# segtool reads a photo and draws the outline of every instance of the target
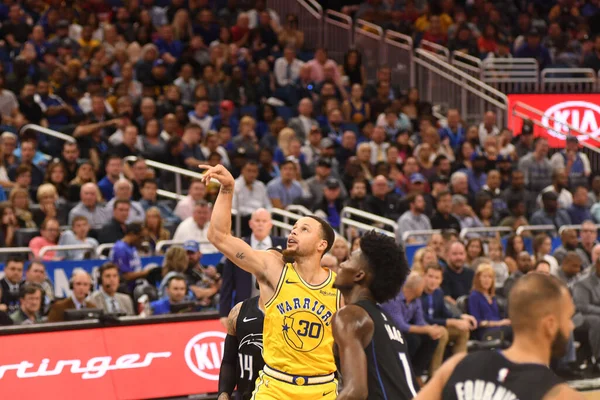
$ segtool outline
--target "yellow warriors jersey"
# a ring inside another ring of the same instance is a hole
[[[320,285],[311,285],[305,282],[296,271],[293,265],[288,263],[284,267],[283,271],[272,299],[265,306],[265,316],[263,332],[264,354],[264,361],[269,367],[288,374],[308,376],[325,375],[335,372],[336,368],[333,351],[332,319],[340,304],[340,294],[338,290],[333,288],[335,273],[329,270],[329,277]]]

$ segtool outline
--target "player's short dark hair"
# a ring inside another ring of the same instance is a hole
[[[405,281],[409,273],[409,268],[403,247],[398,245],[394,238],[378,233],[373,230],[364,235],[360,241],[360,247],[362,254],[373,274],[373,278],[369,289],[377,302],[382,303],[393,298],[397,295]]]
[[[313,219],[317,221],[321,226],[321,238],[327,241],[327,247],[323,253],[323,255],[328,253],[332,247],[334,243],[335,239],[335,233],[333,229],[328,222],[321,218],[314,215],[310,215],[306,216]]]
[[[562,290],[567,288],[559,279],[551,275],[536,272],[532,272],[520,278],[519,278],[509,294],[508,301],[508,315],[514,332],[531,331],[535,329],[540,318],[553,312],[556,312],[556,304],[562,299]]]

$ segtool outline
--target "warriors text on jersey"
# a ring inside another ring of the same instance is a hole
[[[368,400],[382,399],[407,400],[416,396],[415,381],[408,357],[407,347],[400,332],[389,317],[373,302],[367,300],[363,300],[354,304],[366,310],[373,322],[374,329],[371,341],[364,350],[367,358],[368,392]]]
[[[264,365],[263,356],[263,331],[264,315],[258,306],[259,296],[245,300],[242,304],[236,322],[236,335],[238,343],[238,351],[239,363],[237,367],[237,390],[243,400],[247,400],[251,398],[258,372],[261,371]]]
[[[442,391],[442,400],[462,400],[469,399],[492,400],[542,400],[548,391],[563,382],[546,365],[527,363],[514,363],[505,358],[499,351],[478,351],[467,355],[458,363]]]
[[[273,297],[265,306],[264,341],[264,360],[269,367],[288,374],[308,376],[325,375],[335,372],[336,368],[333,353],[332,317],[339,307],[340,297],[339,291],[333,288],[335,274],[329,270],[329,277],[320,285],[311,285],[305,282],[299,275],[292,264],[285,264],[280,279]]]

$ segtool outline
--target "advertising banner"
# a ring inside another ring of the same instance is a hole
[[[584,141],[591,145],[600,147],[600,94],[513,94],[508,96],[509,100],[509,127],[516,135],[520,134],[522,125],[522,118],[512,115],[513,108],[516,102],[522,102],[543,112],[543,117],[522,108],[517,108],[518,112],[528,115],[533,119],[541,121],[543,128],[536,125],[534,129],[535,136],[542,136],[547,138],[551,147],[556,148],[564,148],[566,137],[571,131],[564,123],[568,124],[579,130],[582,134],[571,133],[579,137],[580,142]]]
[[[11,335],[1,337],[2,347],[0,354],[0,388],[12,399],[84,399],[89,400],[132,399],[145,399],[217,392],[219,372],[226,333],[218,320],[162,323],[132,326]]]

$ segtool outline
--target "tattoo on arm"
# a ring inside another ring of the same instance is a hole
[[[237,321],[241,307],[242,303],[241,302],[237,304],[236,304],[232,310],[230,312],[227,321],[227,333],[232,336],[236,336],[236,329]]]
[[[241,260],[245,258],[245,256],[243,252],[239,252],[236,254],[236,258],[240,259]]]
[[[229,194],[233,193],[233,189],[231,188],[222,188],[221,187],[220,192],[225,194]]]

